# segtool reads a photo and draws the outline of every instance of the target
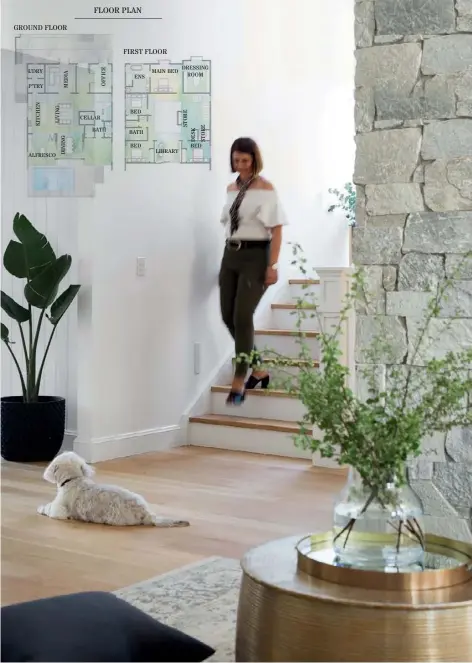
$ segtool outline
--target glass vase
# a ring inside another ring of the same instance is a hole
[[[424,513],[421,501],[406,482],[399,487],[394,480],[375,490],[366,486],[358,472],[350,468],[347,482],[335,503],[333,529],[333,546],[337,563],[347,566],[376,569],[382,568],[392,571],[422,563],[424,554],[423,517]]]

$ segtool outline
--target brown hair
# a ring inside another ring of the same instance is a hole
[[[248,137],[242,137],[235,140],[231,146],[230,155],[230,168],[232,173],[236,172],[233,163],[233,152],[239,152],[251,155],[253,160],[253,173],[255,176],[259,175],[263,168],[263,162],[260,150],[256,142],[252,139]]]

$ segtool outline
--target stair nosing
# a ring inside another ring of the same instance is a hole
[[[296,304],[273,303],[270,307],[274,310],[301,310],[312,311],[316,310],[316,306],[312,305],[300,307]]]
[[[246,396],[256,396],[267,397],[286,398],[296,399],[298,398],[296,394],[293,394],[284,390],[272,390],[268,389],[251,389],[246,391]],[[231,386],[219,385],[214,385],[210,388],[212,393],[229,393],[231,389]]]
[[[207,414],[205,415],[189,417],[189,423],[196,423],[208,425],[213,425],[247,429],[254,430],[262,430],[292,434],[297,434],[300,430],[300,424],[295,422],[267,419],[268,420],[240,417],[234,417],[227,415],[221,415]]]
[[[254,331],[256,335],[265,335],[282,336],[297,337],[316,338],[320,336],[320,332],[312,330],[308,331],[289,330],[269,329],[259,329]]]
[[[311,363],[307,360],[301,360],[295,357],[293,358],[284,358],[290,361],[283,362],[276,358],[272,360],[269,358],[261,357],[261,365],[267,364],[273,361],[275,364],[278,360],[280,366],[296,367],[297,366],[310,365],[314,368],[320,368],[320,361],[313,359]],[[237,359],[233,356],[232,362],[234,363]]]
[[[289,279],[289,285],[320,285],[321,281],[318,279]]]

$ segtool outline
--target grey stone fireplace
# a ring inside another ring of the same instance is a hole
[[[454,273],[464,254],[472,250],[472,1],[468,0],[364,0],[355,3],[356,57],[357,61],[355,78],[356,154],[354,181],[357,186],[357,225],[353,234],[353,257],[355,265],[365,265],[369,303],[357,314],[356,363],[366,362],[364,351],[378,327],[387,322],[395,363],[405,363],[411,350],[416,328],[438,278]],[[436,434],[424,442],[422,455],[410,468],[410,478],[413,487],[423,501],[427,515],[427,530],[472,542],[472,430],[456,429],[447,434]],[[451,321],[448,330],[439,337],[434,349],[437,357],[445,351],[472,344],[472,264],[471,260],[456,274],[451,296],[455,311],[460,310],[460,318]],[[388,382],[388,365],[378,365],[379,376]],[[439,331],[445,320],[435,319],[432,324]]]

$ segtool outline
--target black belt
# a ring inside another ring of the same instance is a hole
[[[267,248],[270,244],[270,240],[248,240],[226,239],[226,247],[231,250],[238,251],[241,249],[260,248]]]

